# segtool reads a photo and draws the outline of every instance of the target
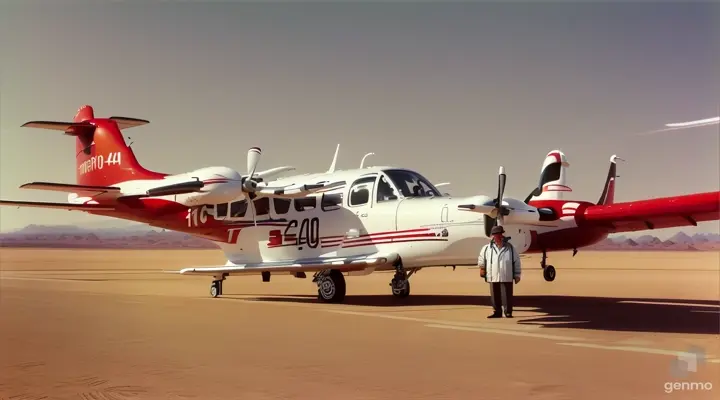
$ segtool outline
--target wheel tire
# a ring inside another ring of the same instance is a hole
[[[211,285],[210,290],[210,294],[213,298],[217,297],[220,293],[220,291],[219,286],[217,282],[213,282]]]
[[[546,281],[550,282],[555,280],[556,274],[555,268],[551,265],[549,265],[544,268],[543,272],[543,276]]]
[[[346,293],[346,283],[344,277],[340,271],[335,270],[331,270],[329,274],[323,279],[318,289],[318,299],[323,302],[330,303],[339,303],[343,301]]]
[[[397,298],[404,298],[409,296],[410,292],[410,283],[408,279],[405,279],[403,284],[398,285],[395,281],[391,283],[392,291],[393,296]]]

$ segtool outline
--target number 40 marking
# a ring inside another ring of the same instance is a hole
[[[105,164],[112,165],[119,165],[121,162],[121,153],[119,152],[113,152],[108,154],[107,160],[105,160]]]

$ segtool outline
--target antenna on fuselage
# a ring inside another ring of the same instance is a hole
[[[361,160],[360,167],[360,169],[363,169],[365,161],[365,159],[369,156],[371,156],[375,154],[374,152],[370,152],[370,153],[365,154]]]
[[[340,144],[338,144],[334,155],[333,160],[329,169],[327,172],[328,173],[332,173],[335,171],[337,159],[339,151]]]

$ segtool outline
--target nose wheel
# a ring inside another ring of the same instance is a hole
[[[546,253],[544,250],[542,254],[541,267],[543,271],[543,276],[546,281],[551,282],[555,280],[556,275],[556,271],[553,265],[546,265]]]

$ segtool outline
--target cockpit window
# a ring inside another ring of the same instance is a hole
[[[398,197],[397,195],[385,176],[386,175],[380,175],[378,187],[377,192],[376,201],[380,202],[392,200],[396,200]]]
[[[385,173],[400,192],[403,197],[438,197],[442,196],[438,190],[426,179],[421,175],[415,172],[406,170],[386,170]]]

